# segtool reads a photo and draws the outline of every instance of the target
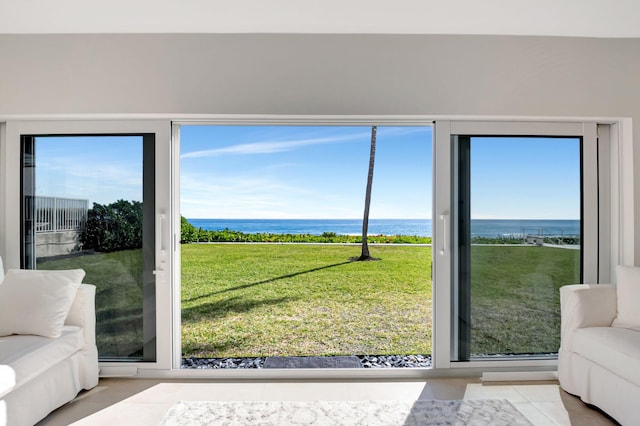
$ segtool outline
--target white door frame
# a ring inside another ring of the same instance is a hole
[[[46,120],[6,121],[5,138],[0,154],[2,171],[2,210],[0,226],[4,234],[0,248],[6,268],[20,268],[20,239],[21,219],[20,215],[21,195],[20,181],[21,171],[21,135],[41,135],[134,134],[151,133],[155,134],[155,200],[156,222],[156,252],[155,256],[156,282],[156,362],[100,362],[101,376],[135,375],[139,369],[171,369],[171,287],[172,255],[171,244],[173,231],[168,219],[171,206],[170,193],[167,189],[171,187],[170,179],[171,161],[170,140],[170,122],[166,120],[106,120],[102,121]]]
[[[435,369],[464,368],[500,368],[504,367],[547,368],[557,365],[556,360],[511,360],[452,362],[454,346],[457,338],[452,322],[455,312],[455,255],[456,249],[451,226],[451,207],[455,193],[452,170],[453,148],[452,135],[479,135],[490,136],[503,135],[526,136],[579,136],[583,138],[583,184],[585,188],[596,189],[583,191],[584,211],[582,220],[585,231],[583,238],[584,256],[584,281],[588,283],[612,282],[614,265],[625,259],[634,259],[629,240],[633,240],[633,232],[622,233],[620,229],[627,228],[633,216],[620,200],[630,203],[633,199],[633,192],[628,183],[624,187],[616,176],[632,173],[633,163],[629,161],[630,140],[614,137],[604,139],[598,154],[597,133],[597,121],[470,121],[436,120],[434,130],[434,210],[433,214],[434,278],[433,286],[434,322],[433,364]],[[618,248],[608,257],[600,255],[601,273],[598,277],[599,238],[607,240],[605,245]],[[606,189],[612,194],[611,198],[598,196],[598,187],[602,192]],[[612,178],[598,180],[599,172],[611,173]],[[617,136],[619,123],[614,123],[610,127],[614,128]],[[598,218],[598,210],[608,212]],[[598,170],[598,155],[602,164]]]

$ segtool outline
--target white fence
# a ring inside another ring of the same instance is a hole
[[[34,211],[35,217],[35,229],[36,233],[74,231],[79,231],[87,220],[88,206],[88,200],[37,196],[34,197],[35,207]]]

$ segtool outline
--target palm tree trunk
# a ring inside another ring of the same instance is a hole
[[[360,260],[370,260],[371,258],[368,246],[368,228],[369,214],[371,199],[372,184],[373,178],[376,144],[376,140],[377,126],[372,126],[371,133],[370,153],[368,174],[365,201],[365,205],[362,232],[362,250]]]

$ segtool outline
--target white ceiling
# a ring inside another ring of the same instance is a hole
[[[640,0],[0,0],[0,34],[95,33],[317,33],[410,34],[484,34],[606,37],[640,37]]]

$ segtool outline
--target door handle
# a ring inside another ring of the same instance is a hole
[[[442,239],[442,248],[440,251],[440,255],[446,255],[448,252],[448,244],[447,244],[449,236],[449,215],[447,214],[442,214],[440,215],[440,219],[442,222],[442,228],[443,232]]]

